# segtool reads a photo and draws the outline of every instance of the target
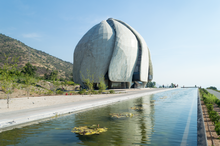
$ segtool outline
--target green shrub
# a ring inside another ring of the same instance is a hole
[[[102,90],[99,89],[98,92],[100,95],[102,92]]]
[[[77,92],[79,93],[77,94],[81,94],[80,95],[85,93],[81,92],[83,91],[81,90]]]
[[[94,82],[94,75],[93,74],[91,75],[89,70],[87,70],[87,78],[85,78],[83,74],[80,72],[83,80],[84,85],[85,84],[89,91],[89,93],[92,93],[92,90],[94,90],[93,86]]]
[[[208,93],[209,94],[204,94],[202,95],[204,103],[207,104],[213,104],[217,102],[215,101],[219,100],[213,95]]]
[[[6,92],[6,89],[3,85],[1,88],[3,92]]]
[[[77,85],[77,84],[72,81],[67,81],[67,83],[66,81],[67,85],[74,85],[72,86]]]
[[[199,89],[200,94],[207,108],[210,120],[215,124],[215,130],[218,135],[220,135],[220,124],[219,119],[220,121],[220,117],[218,113],[219,112],[214,111],[213,104],[215,104],[216,103],[219,107],[220,105],[220,100],[214,96],[215,95],[209,93],[207,90],[203,89]]]
[[[203,92],[205,92],[205,94],[209,94],[209,92],[207,90],[203,89]]]
[[[53,91],[52,90],[48,90],[46,93],[46,95],[53,95]]]
[[[215,130],[218,135],[220,135],[220,122],[216,122],[218,123],[215,123]]]
[[[208,110],[209,111],[213,111],[213,105],[211,104],[207,104],[206,106]]]
[[[102,93],[104,89],[105,90],[107,87],[104,80],[105,80],[104,76],[100,76],[102,77],[99,77],[99,82],[98,87],[100,91],[101,89]]]
[[[86,93],[86,89],[82,89],[84,90],[80,90],[78,93],[78,94],[82,94],[81,95]]]
[[[111,93],[109,94],[114,94],[116,92],[113,90],[108,91]]]
[[[92,94],[98,94],[98,92],[94,90],[92,90]]]
[[[218,113],[219,112],[214,111],[213,104],[217,103],[215,104],[220,105],[220,100],[214,96],[215,95],[209,93],[208,91],[204,89],[201,89],[199,90],[203,100],[207,108],[210,120],[216,124],[217,123],[219,123],[220,117]],[[220,130],[218,128],[220,127],[215,128],[218,130],[216,131]],[[217,126],[220,126],[220,125],[217,124]]]
[[[206,89],[218,90],[217,89],[217,88],[213,86],[211,86]]]
[[[77,93],[74,91],[69,91],[69,93],[73,94],[73,95]]]
[[[220,108],[220,100],[219,99],[215,101],[217,102],[215,102]]]
[[[57,90],[56,93],[56,94],[61,95],[65,92],[61,90]]]
[[[210,118],[212,122],[217,123],[215,122],[219,122],[220,116],[218,114],[218,112],[217,112],[213,110],[214,111],[209,111],[209,118]]]

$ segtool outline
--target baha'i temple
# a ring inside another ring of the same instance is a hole
[[[104,76],[106,85],[110,88],[120,88],[141,87],[145,87],[148,81],[152,81],[153,77],[153,70],[150,55],[149,49],[145,41],[141,35],[134,29],[130,26],[124,22],[114,19],[110,18],[101,22],[90,29],[82,38],[77,45],[74,52],[73,67],[73,78],[74,82],[78,83],[83,86],[83,78],[91,78],[91,75],[93,75],[95,85],[100,82],[100,77]]]

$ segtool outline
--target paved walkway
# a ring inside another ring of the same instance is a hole
[[[207,89],[208,92],[215,95],[219,100],[220,98],[220,92],[215,91],[211,89]]]
[[[9,112],[4,113],[0,113],[0,132],[11,129],[12,128],[21,124],[27,123],[35,121],[44,119],[63,114],[66,114],[79,111],[81,110],[85,110],[91,108],[105,105],[126,100],[143,96],[153,94],[160,92],[171,90],[173,90],[173,87],[172,89],[160,88],[154,88],[156,89],[144,90],[138,90],[134,92],[135,91],[125,94],[115,94],[115,96],[111,97],[105,97],[105,98],[89,100],[76,102],[68,103],[57,105],[28,109]]]

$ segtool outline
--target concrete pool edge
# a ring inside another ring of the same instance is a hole
[[[52,117],[56,117],[58,115],[62,115],[79,111],[89,109],[106,105],[121,101],[128,100],[133,98],[137,98],[142,96],[149,95],[161,92],[170,91],[168,90],[173,90],[176,88],[171,88],[173,89],[166,89],[162,90],[162,89],[154,91],[144,91],[140,93],[136,93],[128,95],[125,94],[124,96],[116,97],[118,96],[101,99],[78,102],[72,103],[68,105],[59,105],[42,108],[31,109],[23,110],[23,112],[17,112],[19,111],[11,112],[11,116],[9,115],[4,117],[0,117],[0,133],[4,131],[10,130],[18,127],[15,126],[21,127],[22,124],[26,125],[27,123],[31,123],[40,120],[44,119],[48,119]]]
[[[207,143],[207,139],[205,127],[203,114],[201,104],[199,92],[199,91],[198,89],[197,106],[197,145],[200,146],[205,146],[209,145]]]

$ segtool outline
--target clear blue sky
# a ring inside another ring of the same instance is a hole
[[[121,20],[127,23],[139,32],[144,38],[150,49],[154,70],[154,79],[157,83],[166,85],[171,83],[175,83],[181,86],[193,86],[197,85],[202,87],[215,86],[220,89],[220,0],[134,0],[86,0],[23,0],[0,0],[0,32],[18,40],[33,48],[43,51],[66,61],[73,62],[73,51],[78,42],[89,29],[96,24],[110,17]]]

